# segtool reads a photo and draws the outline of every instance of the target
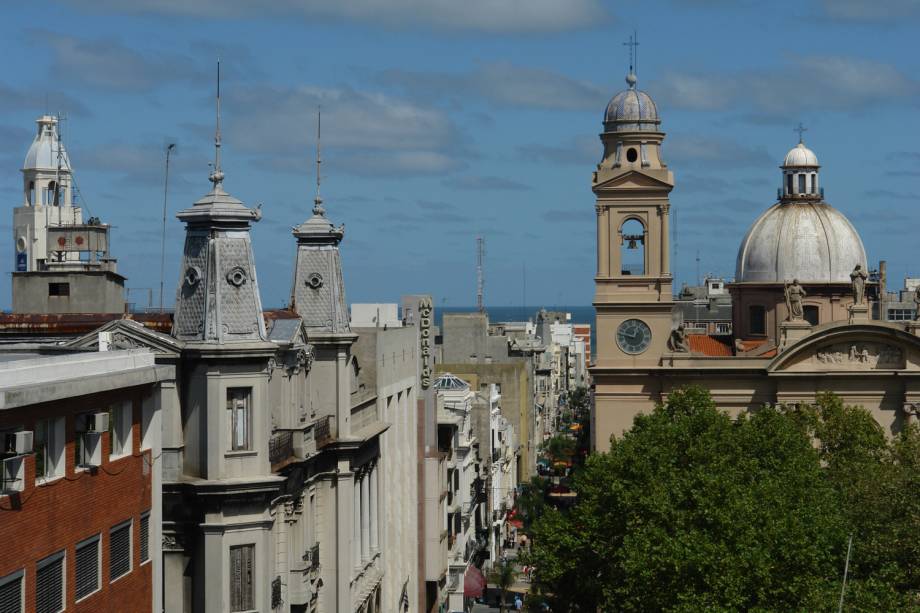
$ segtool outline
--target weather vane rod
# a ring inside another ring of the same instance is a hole
[[[221,117],[220,96],[220,58],[217,62],[216,87],[216,118],[215,141],[215,156],[214,169],[210,177],[211,182],[214,184],[215,190],[221,187],[224,176],[221,167],[221,140],[220,121]]]
[[[314,214],[322,215],[324,211],[322,204],[323,201],[320,193],[321,181],[321,165],[322,161],[321,156],[321,106],[318,107],[317,120],[316,158],[316,193],[314,201]]]

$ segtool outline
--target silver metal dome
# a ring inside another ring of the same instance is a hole
[[[796,167],[801,167],[816,168],[820,167],[818,160],[814,152],[808,148],[801,141],[797,145],[788,152],[784,159],[783,168]]]
[[[867,259],[863,243],[855,228],[843,214],[824,202],[781,202],[771,207],[755,221],[740,246],[736,264],[736,282],[785,282],[797,279],[801,282],[850,282],[850,274],[856,264],[861,264],[865,271],[867,267]]]
[[[38,128],[37,134],[26,155],[22,170],[57,170],[59,163],[62,170],[71,171],[70,162],[65,148],[59,137],[57,127],[58,119],[52,116],[44,115],[37,120]]]
[[[648,94],[636,88],[636,78],[632,73],[627,76],[628,89],[618,93],[611,99],[606,108],[604,122],[607,131],[657,131],[660,121],[656,105]]]

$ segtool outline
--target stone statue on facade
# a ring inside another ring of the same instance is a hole
[[[803,288],[799,283],[798,279],[794,279],[792,283],[785,286],[785,297],[788,314],[787,321],[801,321],[804,317],[803,302],[808,293]]]
[[[677,353],[686,353],[690,352],[690,349],[684,325],[682,323],[672,330],[666,345],[670,351]]]
[[[865,286],[867,278],[867,274],[862,269],[861,264],[856,264],[856,265],[850,276],[851,280],[854,299],[854,304],[859,305],[864,304],[865,298]]]

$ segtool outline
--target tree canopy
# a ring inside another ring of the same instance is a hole
[[[534,588],[548,595],[555,611],[837,611],[848,537],[853,534],[853,548],[846,594],[846,611],[920,611],[920,432],[914,427],[890,442],[870,415],[862,409],[844,406],[837,397],[822,395],[813,407],[766,407],[735,419],[717,409],[705,390],[690,388],[676,392],[650,414],[637,417],[631,430],[611,444],[610,452],[591,455],[573,481],[580,500],[572,509],[560,511],[547,507],[533,526],[533,547],[527,561],[537,567]]]

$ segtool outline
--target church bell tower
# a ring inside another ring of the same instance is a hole
[[[596,197],[597,229],[597,269],[594,304],[597,316],[597,345],[596,368],[658,366],[672,327],[672,277],[669,256],[669,194],[674,185],[673,174],[662,160],[660,148],[664,138],[656,106],[650,96],[637,88],[637,78],[631,66],[626,80],[628,88],[613,97],[606,108],[603,133],[599,135],[604,147],[602,159],[593,175],[592,188]]]

